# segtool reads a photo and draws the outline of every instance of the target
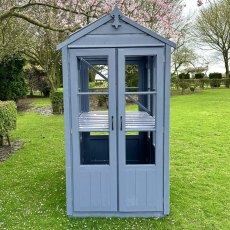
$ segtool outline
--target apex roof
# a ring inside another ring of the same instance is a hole
[[[177,47],[175,43],[167,39],[156,33],[141,25],[127,17],[123,15],[121,11],[119,10],[117,6],[116,6],[112,12],[107,14],[103,16],[97,20],[78,30],[70,35],[69,38],[64,41],[58,45],[57,46],[58,50],[78,40],[93,31],[101,27],[107,23],[112,20],[114,20],[112,24],[112,25],[116,31],[117,30],[119,34],[119,29],[122,27],[122,22],[127,24],[131,26],[137,30],[150,36],[153,38],[174,48]]]

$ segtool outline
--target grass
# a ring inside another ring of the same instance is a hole
[[[171,98],[171,211],[168,217],[160,219],[150,218],[146,219],[140,218],[123,219],[115,218],[84,218],[76,219],[66,217],[65,192],[65,176],[63,132],[63,116],[44,116],[33,113],[19,114],[17,130],[13,134],[13,139],[21,139],[25,142],[23,148],[0,165],[0,229],[132,229],[230,229],[230,151],[230,124],[229,120],[230,110],[230,89],[221,90],[208,90],[197,94],[182,96],[175,96]]]
[[[50,98],[35,98],[33,101],[32,106],[37,108],[41,107],[45,107],[50,105],[51,103]]]

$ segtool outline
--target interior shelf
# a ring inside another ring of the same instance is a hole
[[[102,111],[97,111],[93,112],[84,112],[80,114],[79,119],[79,132],[100,131],[109,132],[108,112]],[[138,111],[136,112],[126,112],[125,119],[125,131],[155,131],[155,118],[151,116],[146,112],[142,111]]]

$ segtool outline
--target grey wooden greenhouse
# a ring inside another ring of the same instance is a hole
[[[62,50],[62,54],[64,86],[64,105],[65,127],[66,157],[67,203],[67,215],[76,217],[93,216],[108,217],[112,216],[119,217],[159,217],[169,214],[169,108],[170,86],[170,71],[171,47],[175,47],[175,44],[124,16],[117,7],[113,11],[74,33],[57,47]]]

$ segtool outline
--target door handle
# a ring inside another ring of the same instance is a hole
[[[111,119],[112,117],[112,130],[114,130],[114,120],[113,122],[114,118],[112,115]]]
[[[120,129],[122,132],[122,125],[123,127],[122,120],[122,116],[120,116]]]

